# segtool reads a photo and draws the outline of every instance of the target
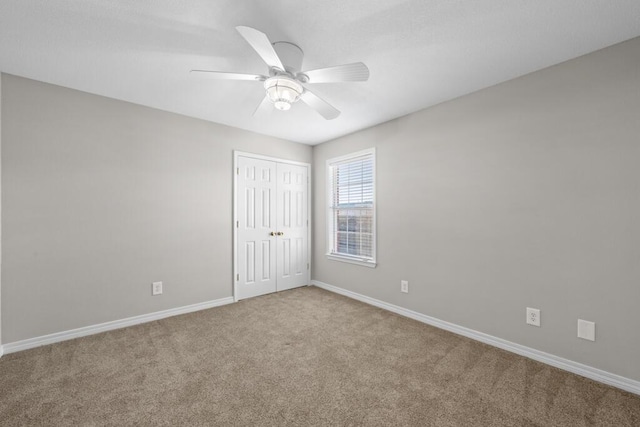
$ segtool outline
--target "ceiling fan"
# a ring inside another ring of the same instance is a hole
[[[292,104],[300,100],[316,111],[326,119],[330,120],[339,116],[340,111],[309,90],[304,84],[367,81],[369,77],[369,71],[366,65],[360,62],[306,71],[301,71],[302,62],[304,54],[301,48],[291,42],[279,42],[271,43],[265,34],[253,28],[244,26],[237,26],[237,30],[252,47],[269,67],[268,76],[264,75],[247,74],[204,70],[191,70],[191,72],[214,79],[256,81],[262,82],[266,91],[266,96],[254,112],[254,116],[257,112],[269,109],[272,105],[278,110],[289,110]]]

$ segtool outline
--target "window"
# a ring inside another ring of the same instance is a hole
[[[371,149],[327,161],[328,191],[328,250],[327,255],[330,259],[354,263],[372,267],[376,267],[375,222],[375,150]]]

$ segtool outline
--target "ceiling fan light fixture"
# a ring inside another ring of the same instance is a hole
[[[237,26],[236,29],[261,58],[268,67],[268,75],[260,75],[207,70],[191,70],[193,74],[220,80],[242,80],[263,82],[266,93],[258,107],[254,111],[254,115],[272,106],[280,110],[289,110],[294,103],[301,99],[303,103],[317,112],[327,120],[336,119],[341,112],[308,89],[303,84],[348,82],[367,81],[369,77],[369,70],[365,64],[360,62],[315,69],[302,72],[301,67],[304,54],[300,47],[292,43],[283,41],[272,43],[266,35],[257,29],[245,26]]]
[[[292,104],[298,101],[304,89],[300,83],[289,77],[280,75],[272,77],[266,80],[264,84],[267,96],[274,104],[275,108],[285,111],[290,109]]]
[[[289,110],[291,107],[291,103],[290,103],[286,101],[277,101],[273,103],[276,109],[283,111]]]

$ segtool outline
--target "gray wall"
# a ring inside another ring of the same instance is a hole
[[[311,163],[312,151],[310,147],[127,103],[3,74],[2,79],[2,254],[2,342],[7,343],[51,333],[157,311],[232,296],[232,151],[236,149]],[[164,281],[164,295],[151,297],[152,281]]]
[[[640,37],[597,52],[319,146],[314,147],[314,279],[640,381],[640,309]],[[377,186],[378,268],[372,269],[325,259],[325,159],[376,146],[377,156]],[[597,342],[589,342],[576,338],[578,317],[596,322]],[[541,309],[542,328],[525,325],[526,306]],[[400,279],[410,280],[410,294],[400,294]]]
[[[2,240],[2,236],[1,229],[2,231],[1,223],[2,223],[1,219],[2,215],[1,200],[1,164],[2,142],[2,85],[1,71],[0,74],[0,345],[2,342],[2,301],[1,297],[2,291],[2,248],[1,244]],[[2,352],[0,349],[0,356]]]

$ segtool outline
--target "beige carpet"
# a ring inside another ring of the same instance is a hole
[[[225,306],[4,356],[0,361],[0,425],[135,425],[306,426],[313,425],[350,426],[640,426],[640,397],[532,361],[317,288],[311,287],[264,296]]]

